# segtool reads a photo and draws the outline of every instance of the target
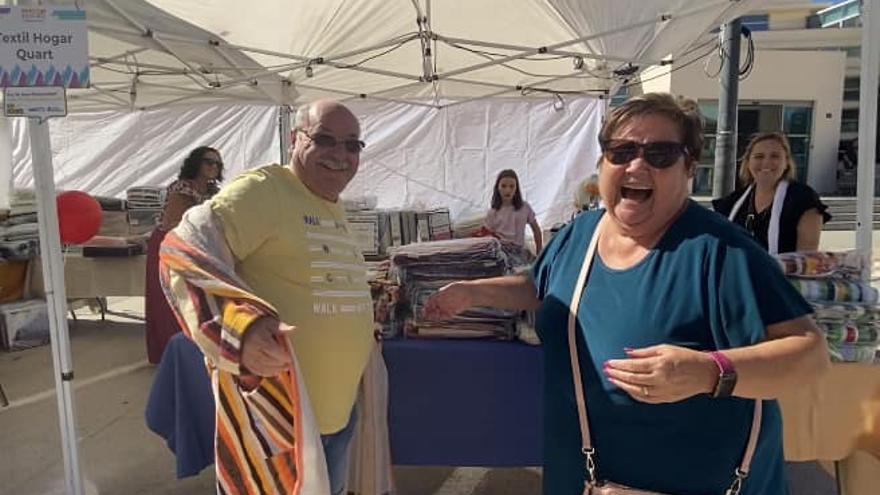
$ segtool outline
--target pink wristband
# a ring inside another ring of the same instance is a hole
[[[733,364],[724,354],[719,351],[712,351],[708,353],[716,363],[719,369],[722,374],[729,374],[735,372],[735,368]]]

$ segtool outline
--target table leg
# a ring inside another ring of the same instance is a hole
[[[106,311],[107,313],[107,307],[105,301],[102,297],[96,297],[96,300],[100,309],[101,317],[101,322],[105,321]]]

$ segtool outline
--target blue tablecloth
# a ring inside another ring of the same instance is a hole
[[[541,349],[516,342],[452,340],[393,340],[383,342],[383,352],[389,372],[389,428],[393,463],[400,465],[500,466],[541,465],[541,433],[543,357]],[[169,448],[177,455],[178,477],[193,476],[213,462],[213,402],[208,378],[199,349],[181,334],[172,338],[159,365],[146,408],[147,427],[167,440]]]
[[[165,439],[170,450],[176,454],[177,477],[181,478],[195,475],[214,461],[214,404],[210,380],[201,352],[195,344],[179,333],[171,339],[165,349],[155,375],[148,399],[145,413],[147,427]]]

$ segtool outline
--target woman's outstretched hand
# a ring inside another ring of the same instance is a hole
[[[431,321],[441,321],[450,319],[459,313],[473,306],[474,297],[472,292],[473,288],[465,283],[461,282],[454,282],[445,286],[428,298],[425,303],[422,310],[422,318]]]

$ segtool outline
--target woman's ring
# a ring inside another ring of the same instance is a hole
[[[645,397],[649,397],[650,396],[648,387],[646,386],[642,386],[642,390],[643,394]]]

